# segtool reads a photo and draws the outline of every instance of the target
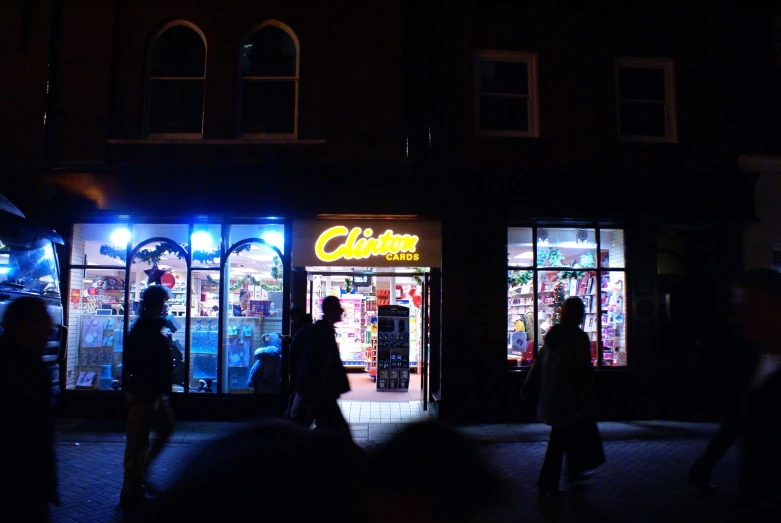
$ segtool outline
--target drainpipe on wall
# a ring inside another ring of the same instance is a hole
[[[52,10],[49,45],[47,58],[45,111],[44,116],[44,131],[42,157],[44,162],[50,162],[52,158],[52,154],[54,139],[54,135],[52,117],[56,121],[56,98],[58,85],[52,80],[57,79],[57,75],[59,68],[59,47],[61,31],[62,11],[62,0],[52,0]]]

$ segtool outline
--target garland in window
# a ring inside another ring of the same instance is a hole
[[[508,285],[513,286],[525,285],[531,281],[533,276],[533,270],[511,270],[508,279]]]
[[[538,251],[537,258],[537,266],[543,266],[547,262],[549,262],[549,266],[553,267],[562,265],[563,257],[559,249],[553,248],[549,248],[547,251],[542,249]]]
[[[259,285],[263,290],[270,291],[282,291],[282,284],[274,285],[263,282],[260,281],[250,275],[246,275],[238,280],[232,285],[229,287],[230,291],[235,291],[247,285]],[[212,275],[207,275],[206,280],[212,284],[219,285],[220,281],[213,279]]]
[[[176,255],[177,259],[182,259],[182,252],[172,244],[167,242],[159,245],[151,249],[143,249],[137,252],[134,258],[134,262],[143,262],[151,265],[159,263],[163,256],[170,255]],[[220,249],[210,251],[194,251],[192,254],[192,260],[204,263],[219,263],[214,261],[220,259]],[[108,257],[122,260],[124,262],[126,259],[126,250],[112,247],[103,244],[100,248],[100,254]],[[234,252],[238,253],[250,250],[252,244],[246,244],[237,248]],[[188,250],[188,244],[180,244],[183,249]]]

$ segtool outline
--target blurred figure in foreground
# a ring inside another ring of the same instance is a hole
[[[481,454],[479,446],[451,428],[437,422],[416,422],[408,425],[388,442],[369,453],[369,469],[372,473],[372,493],[368,521],[375,523],[460,523],[496,521],[488,512],[504,499],[507,493],[503,482]]]
[[[741,462],[740,473],[742,517],[752,521],[778,520],[781,501],[781,325],[781,272],[768,268],[749,270],[736,285],[735,301],[739,326],[746,341],[754,347],[755,351],[746,353],[748,379],[737,384],[735,392],[736,400],[735,406],[729,410],[719,432],[711,442],[703,455],[693,466],[689,478],[695,485],[708,486],[711,470],[736,440],[739,444]]]
[[[44,302],[35,297],[24,297],[15,300],[8,305],[3,318],[3,332],[0,336],[0,367],[2,371],[3,402],[2,414],[4,423],[14,428],[5,430],[4,448],[0,456],[0,470],[6,481],[0,492],[0,513],[6,521],[23,521],[33,523],[50,521],[49,503],[58,503],[56,464],[53,439],[54,433],[51,380],[41,357],[52,330],[52,322]]]
[[[203,449],[181,470],[176,481],[161,497],[150,500],[135,520],[150,523],[169,523],[173,521],[199,521],[207,514],[219,514],[219,520],[226,523],[243,522],[257,509],[252,500],[262,500],[263,513],[279,515],[268,520],[289,522],[336,521],[343,523],[424,522],[428,523],[482,521],[474,518],[501,495],[500,482],[482,460],[473,444],[452,430],[435,423],[426,422],[410,425],[378,450],[367,453],[355,444],[334,431],[311,431],[293,423],[276,420],[267,420],[243,428]],[[435,474],[434,478],[420,473],[421,468]],[[415,460],[410,466],[410,458],[418,454],[423,461]]]
[[[243,427],[227,437],[209,444],[181,469],[173,485],[161,496],[149,501],[136,520],[148,523],[170,523],[174,521],[201,521],[206,514],[219,515],[218,520],[226,523],[252,520],[252,515],[265,521],[264,515],[279,515],[267,520],[293,522],[330,521],[366,523],[362,509],[369,483],[364,452],[358,446],[336,434],[326,431],[310,431],[295,424],[279,420],[269,420]]]

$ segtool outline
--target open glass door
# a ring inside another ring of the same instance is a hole
[[[422,291],[423,295],[421,321],[421,347],[419,359],[419,371],[421,374],[421,393],[422,407],[424,411],[428,411],[429,389],[429,384],[428,373],[430,354],[430,345],[429,328],[430,324],[429,313],[430,287],[430,275],[426,273],[422,277],[423,287]]]

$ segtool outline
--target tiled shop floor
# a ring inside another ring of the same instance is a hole
[[[339,401],[342,412],[349,423],[403,423],[425,419],[429,416],[428,412],[423,410],[422,401],[386,402],[351,401]]]

